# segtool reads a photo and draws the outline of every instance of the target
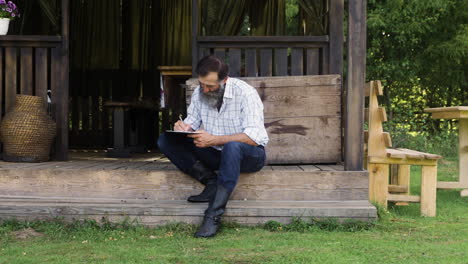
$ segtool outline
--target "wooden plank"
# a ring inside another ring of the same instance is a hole
[[[331,1],[329,5],[329,35],[330,39],[329,44],[329,48],[330,52],[329,56],[330,74],[338,74],[342,75],[343,67],[343,48],[344,38],[343,40],[344,32],[343,24],[344,18],[344,0],[337,0],[335,1]]]
[[[468,188],[468,185],[466,184],[463,185],[459,182],[452,182],[438,181],[437,186],[438,189],[459,189]]]
[[[287,118],[265,118],[265,125],[271,141],[275,143],[266,145],[267,159],[267,164],[302,163],[335,163],[341,161],[341,141],[340,116],[333,117],[309,117]]]
[[[260,49],[260,76],[272,76],[272,49],[270,48],[266,49]]]
[[[17,199],[5,198],[0,199],[0,219],[16,218],[20,220],[44,220],[59,217],[65,221],[72,221],[88,219],[99,221],[104,217],[109,221],[120,223],[125,220],[136,220],[140,225],[150,226],[166,224],[174,221],[200,225],[206,208],[206,204],[191,204],[187,206],[186,200],[165,200],[155,201],[133,200],[103,199],[68,199],[64,201],[63,197],[58,197],[54,199],[39,197],[26,197]],[[367,221],[374,221],[377,217],[376,209],[368,202],[364,200],[350,202],[344,201],[307,201],[303,202],[277,201],[230,201],[223,219],[229,222],[236,222],[242,224],[257,225],[272,220],[287,224],[291,222],[294,217],[312,219],[324,218],[345,219],[353,219]]]
[[[221,59],[221,60],[225,61],[226,53],[226,49],[222,48],[215,48],[214,51],[214,55]]]
[[[279,48],[275,49],[275,75],[278,76],[287,76],[288,74],[288,49],[284,48]]]
[[[388,188],[389,193],[403,193],[407,194],[409,190],[408,185],[389,185]]]
[[[330,73],[330,67],[329,63],[330,55],[329,47],[327,46],[320,48],[320,54],[321,60],[320,58],[321,63],[320,74],[325,75]]]
[[[17,48],[5,48],[5,71],[4,75],[5,79],[5,113],[8,113],[11,107],[14,105],[17,92]]]
[[[259,87],[266,88],[294,87],[303,87],[305,83],[309,86],[339,86],[341,83],[341,76],[337,75],[315,75],[313,76],[305,75],[303,76],[280,76],[258,77],[247,77],[239,78],[242,80],[257,88]],[[193,91],[198,85],[198,79],[193,78],[186,81],[186,83],[188,86],[188,91]]]
[[[389,194],[388,193],[388,186],[389,166],[386,164],[376,164],[372,163],[368,165],[369,177],[369,200],[378,204],[381,206],[386,208]]]
[[[245,62],[246,76],[251,77],[256,77],[258,76],[257,57],[256,49],[255,49],[249,48],[251,49],[245,49]]]
[[[47,49],[43,48],[36,48],[35,51],[35,95],[43,98],[45,103],[45,108],[47,105],[47,101],[48,79],[48,72]]]
[[[437,182],[437,166],[422,166],[421,183],[421,216],[436,217],[436,192],[437,186],[436,188]]]
[[[304,87],[291,87],[272,89],[262,89],[261,87],[257,90],[261,96],[264,106],[265,118],[272,117],[315,116],[341,116],[341,110],[340,91],[339,86],[308,86],[304,85]]]
[[[460,196],[463,197],[468,197],[468,189],[464,189],[466,190],[461,190],[460,192]]]
[[[292,76],[297,75],[303,75],[304,73],[304,69],[303,71],[304,66],[304,62],[303,55],[304,52],[302,48],[293,48],[291,51],[291,74]]]
[[[271,166],[273,171],[303,171],[301,167],[296,165],[283,166],[279,165],[273,165],[275,166]]]
[[[406,202],[419,203],[421,199],[420,196],[412,195],[391,194],[390,194],[388,196],[388,201],[397,202]]]
[[[22,94],[29,95],[33,95],[33,65],[32,67],[33,59],[32,48],[21,48],[20,51],[20,61],[21,59],[20,68],[20,93]]]
[[[421,152],[413,150],[402,148],[398,148],[398,150],[399,150],[406,153],[410,153],[416,155],[413,157],[420,157],[428,159],[438,159],[443,158],[439,155],[433,154]]]
[[[401,151],[394,149],[386,149],[386,157],[387,157],[395,159],[405,159],[407,157],[405,153]]]
[[[53,48],[51,51],[51,87],[53,116],[55,117],[55,121],[57,126],[56,147],[55,159],[60,160],[68,160],[68,109],[68,64],[64,59],[59,48]]]
[[[238,77],[240,76],[241,66],[241,49],[229,49],[229,65],[230,73],[229,75],[233,77]]]
[[[317,171],[321,171],[320,168],[316,167],[318,166],[312,165],[300,165],[299,167],[304,171],[308,172]]]
[[[188,195],[199,193],[203,186],[188,176],[177,170],[145,170],[141,167],[134,170],[124,170],[131,162],[120,162],[104,169],[98,166],[88,169],[81,169],[81,167],[89,165],[93,161],[78,161],[76,162],[68,162],[61,168],[55,168],[52,173],[49,169],[37,170],[32,169],[14,170],[1,170],[0,185],[0,194],[7,195],[39,196],[46,197],[84,197],[126,199],[179,200],[185,200]],[[254,173],[242,173],[237,187],[232,196],[231,200],[289,200],[293,201],[318,200],[331,200],[339,198],[345,200],[365,200],[368,196],[368,179],[367,172],[322,171],[261,171]]]
[[[319,50],[317,49],[306,49],[306,71],[307,75],[318,75],[319,73],[320,66],[319,59]]]
[[[335,171],[335,169],[327,165],[315,165],[322,171]]]
[[[345,170],[356,171],[363,170],[363,115],[365,78],[366,52],[366,0],[350,0],[348,3],[348,47],[347,52],[348,58],[346,103],[345,124],[344,150]]]

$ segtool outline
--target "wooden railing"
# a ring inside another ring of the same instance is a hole
[[[6,36],[0,36],[0,113],[0,120],[10,109],[13,105],[17,94],[21,94],[41,96],[47,102],[47,94],[50,90],[50,113],[57,124],[57,139],[61,142],[66,141],[67,134],[66,127],[68,95],[68,78],[64,71],[69,71],[63,59],[65,54],[63,48],[63,41],[61,36],[22,36],[8,35]],[[63,154],[62,148],[56,147],[57,155]]]
[[[286,36],[265,37],[249,37],[245,36],[227,37],[209,36],[197,38],[197,55],[198,59],[209,54],[213,54],[225,60],[230,65],[230,76],[245,76],[249,77],[264,76],[310,75],[320,75],[329,73],[329,36],[290,37]],[[192,64],[195,68],[197,60]]]

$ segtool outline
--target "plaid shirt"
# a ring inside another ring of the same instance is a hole
[[[266,146],[269,139],[264,125],[263,104],[255,88],[241,80],[229,77],[226,83],[222,106],[219,112],[215,107],[211,107],[201,102],[199,97],[202,89],[198,86],[194,91],[191,98],[191,103],[188,109],[187,117],[184,122],[191,125],[192,129],[197,130],[203,125],[204,129],[209,133],[213,135],[231,135],[239,133],[244,133],[251,139],[259,145]],[[222,146],[214,146],[214,148],[221,150]]]

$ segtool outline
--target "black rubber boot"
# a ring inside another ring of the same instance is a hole
[[[227,191],[223,186],[219,185],[217,187],[216,194],[213,200],[211,200],[208,209],[206,209],[205,214],[202,225],[200,226],[198,230],[195,234],[195,237],[201,237],[206,238],[215,236],[219,229],[221,224],[221,216],[224,214],[227,203],[232,192]]]
[[[188,172],[189,175],[201,183],[205,185],[204,189],[199,195],[195,195],[191,196],[187,199],[190,202],[198,203],[209,202],[214,196],[216,192],[217,179],[217,175],[214,171],[210,169],[205,167],[199,160],[194,165]]]

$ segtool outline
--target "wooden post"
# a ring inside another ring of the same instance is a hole
[[[436,216],[436,196],[437,174],[437,166],[422,166],[421,183],[421,199],[420,204],[421,208],[420,211],[422,216],[427,216],[432,217]]]
[[[198,62],[199,58],[198,51],[198,44],[197,39],[199,28],[199,18],[198,20],[199,9],[198,0],[192,0],[192,31],[191,35],[192,45],[192,76],[195,77],[196,75],[196,66]]]
[[[398,185],[401,185],[408,186],[408,191],[405,193],[403,194],[409,195],[410,193],[410,172],[411,166],[409,165],[398,165]]]
[[[62,14],[62,44],[57,48],[58,54],[55,54],[57,61],[54,72],[57,74],[55,87],[56,107],[55,111],[57,128],[56,147],[56,154],[55,158],[58,160],[68,160],[68,107],[69,85],[69,0],[62,0],[62,8],[61,6]]]
[[[369,200],[378,204],[386,208],[387,207],[388,191],[389,164],[368,164],[369,178]]]
[[[363,170],[363,130],[364,108],[365,64],[366,66],[366,0],[349,0],[349,13],[348,36],[348,68],[346,100],[345,125],[345,152],[344,159],[345,170],[350,171],[359,171]]]

